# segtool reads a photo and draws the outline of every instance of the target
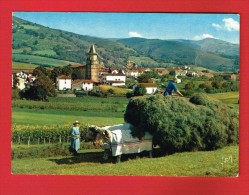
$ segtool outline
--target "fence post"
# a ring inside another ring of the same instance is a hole
[[[61,134],[59,137],[59,143],[61,143]]]
[[[28,138],[28,146],[30,146],[30,135]]]

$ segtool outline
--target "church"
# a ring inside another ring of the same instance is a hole
[[[98,58],[98,53],[96,52],[95,45],[91,45],[91,46],[88,53],[87,54],[86,65],[72,65],[70,66],[72,69],[82,71],[83,75],[84,75],[84,79],[78,79],[72,80],[70,77],[71,83],[71,87],[68,87],[64,86],[65,80],[62,81],[60,85],[63,85],[59,88],[73,89],[78,90],[92,90],[94,85],[105,84],[115,86],[124,86],[125,84],[126,76],[127,75],[118,73],[119,74],[111,73],[113,74],[108,73],[108,69],[107,68],[103,68],[103,64]],[[56,81],[59,83],[60,80]]]

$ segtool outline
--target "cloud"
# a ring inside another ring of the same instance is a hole
[[[232,18],[224,18],[222,21],[225,23],[224,26],[225,29],[229,31],[239,31],[240,27],[239,26],[239,22],[236,21]]]
[[[194,37],[194,40],[201,40],[207,38],[215,38],[213,35],[209,34],[201,34],[203,35],[198,35]]]
[[[136,32],[129,32],[129,36],[132,37],[142,37],[142,35]]]
[[[217,30],[223,29],[222,28],[222,26],[218,24],[213,23],[212,26]]]

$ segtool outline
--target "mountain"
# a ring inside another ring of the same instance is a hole
[[[238,69],[239,47],[238,45],[214,39],[205,39],[201,41],[183,40],[163,40],[155,39],[133,38],[126,39],[121,39],[117,41],[124,44],[140,52],[140,54],[150,57],[157,60],[167,62],[171,62],[177,64],[191,64],[200,66],[218,71],[232,71]]]
[[[94,44],[101,60],[106,67],[118,66],[119,67],[124,67],[129,59],[134,62],[140,67],[169,67],[185,65],[194,65],[203,67],[217,71],[237,71],[239,64],[239,45],[215,39],[205,39],[200,41],[184,40],[168,40],[150,39],[138,38],[116,39],[117,38],[107,39],[77,34],[61,30],[49,28],[44,26],[29,22],[13,16],[13,28],[12,32],[13,36],[12,48],[13,48],[12,56],[13,63],[21,63],[47,66],[51,67],[58,66],[64,66],[70,64],[85,64],[88,50],[92,44]]]
[[[13,36],[12,46],[13,50],[13,56],[12,58],[13,62],[20,62],[33,64],[37,65],[52,66],[61,66],[71,64],[86,64],[87,53],[89,50],[91,45],[95,44],[98,53],[100,58],[106,66],[115,66],[113,65],[121,66],[125,65],[128,58],[131,56],[137,55],[137,53],[134,49],[126,47],[121,43],[114,41],[116,40],[105,39],[83,35],[80,35],[73,33],[55,29],[53,29],[36,24],[20,19],[16,17],[13,17],[13,28],[12,32]]]

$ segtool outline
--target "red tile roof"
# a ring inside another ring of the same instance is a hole
[[[154,83],[138,83],[136,84],[137,86],[141,85],[147,87],[156,87],[158,86]]]

